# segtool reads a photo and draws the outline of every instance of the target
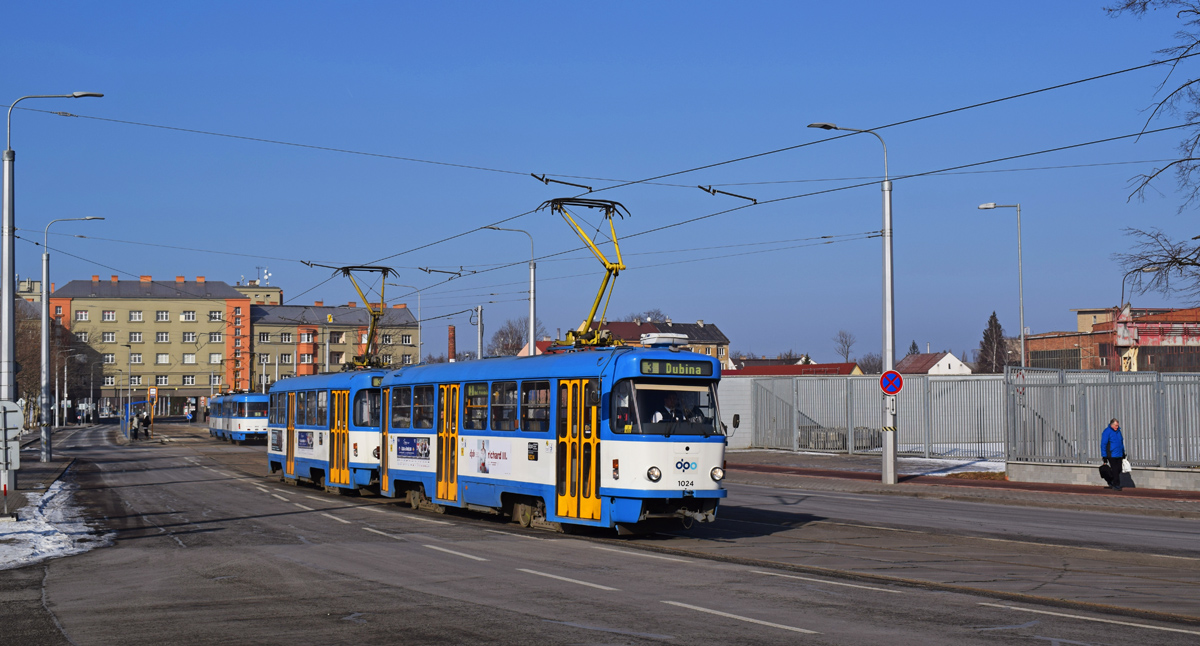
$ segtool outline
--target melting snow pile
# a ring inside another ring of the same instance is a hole
[[[19,522],[0,522],[0,569],[8,569],[36,563],[45,559],[77,554],[108,543],[108,536],[98,534],[85,523],[79,510],[72,506],[72,491],[77,487],[58,480],[44,494],[26,493],[28,504],[18,512]]]

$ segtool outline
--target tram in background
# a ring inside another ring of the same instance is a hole
[[[654,525],[712,521],[726,492],[723,487],[725,434],[715,399],[720,367],[712,357],[668,348],[603,347],[571,350],[536,356],[413,366],[390,371],[370,370],[286,379],[271,388],[269,469],[287,479],[303,479],[328,488],[376,487],[383,496],[406,499],[412,506],[442,511],[451,506],[510,516],[522,525],[556,529],[572,524],[636,531]]]
[[[256,393],[229,393],[211,398],[209,405],[209,430],[211,436],[239,444],[248,440],[264,440],[267,436],[268,395]]]

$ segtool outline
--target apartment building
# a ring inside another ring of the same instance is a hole
[[[311,306],[291,305],[254,305],[250,307],[252,353],[251,382],[255,391],[264,391],[276,380],[291,376],[308,375],[341,370],[356,356],[365,353],[370,321],[369,310],[352,301],[344,306],[325,306],[321,300]],[[405,304],[397,304],[385,309],[376,331],[377,354],[386,366],[412,365],[419,362],[419,334],[416,319]]]
[[[116,275],[104,282],[95,274],[90,281],[74,280],[49,295],[51,316],[74,335],[77,347],[87,346],[87,354],[96,356],[103,374],[99,397],[119,398],[128,387],[136,399],[144,399],[149,387],[156,387],[163,412],[180,413],[188,398],[206,397],[222,390],[248,389],[250,385],[250,299],[222,281],[208,281],[201,275],[190,281],[179,275],[172,281],[154,281],[151,276],[141,276],[139,280],[119,280]]]

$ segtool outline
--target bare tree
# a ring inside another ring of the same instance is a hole
[[[865,374],[882,374],[883,364],[881,355],[877,353],[868,353],[857,360],[857,364]]]
[[[651,308],[642,312],[637,312],[631,313],[618,320],[631,322],[636,320],[645,321],[657,321],[661,322],[666,320],[668,316],[664,311],[659,308]]]
[[[835,353],[843,358],[843,362],[849,362],[852,349],[856,342],[856,336],[845,330],[839,330],[836,336],[832,339],[835,344]]]
[[[494,356],[516,356],[528,342],[528,317],[516,319],[509,319],[492,335],[487,347],[487,352]],[[535,337],[539,339],[546,335],[546,330],[539,319],[535,332]]]
[[[1124,280],[1128,282],[1130,294],[1136,293],[1159,292],[1166,296],[1177,293],[1194,303],[1200,302],[1200,242],[1200,235],[1188,241],[1175,241],[1156,227],[1146,230],[1127,228],[1125,233],[1136,240],[1129,252],[1112,254],[1114,258],[1126,272]]]

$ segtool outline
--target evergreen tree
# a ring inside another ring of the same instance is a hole
[[[1004,367],[1007,363],[1007,346],[1004,335],[1004,331],[994,311],[989,318],[977,354],[977,373],[998,373],[1003,372]]]
[[[915,340],[913,340],[908,350],[907,355],[909,356],[919,354],[919,349],[917,344]]]

